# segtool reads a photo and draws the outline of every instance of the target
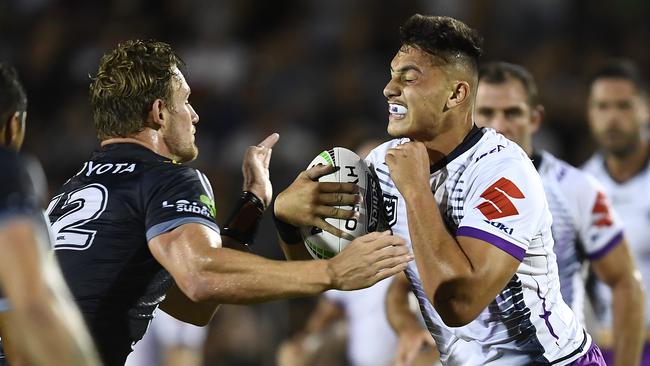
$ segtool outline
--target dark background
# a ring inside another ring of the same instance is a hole
[[[282,135],[273,155],[271,172],[276,194],[282,190],[319,151],[334,146],[354,147],[371,138],[386,139],[387,107],[381,91],[389,76],[389,63],[398,47],[397,27],[413,13],[455,16],[478,30],[485,37],[483,61],[503,60],[522,64],[531,70],[538,80],[542,102],[546,108],[546,121],[535,142],[572,163],[581,164],[594,150],[585,121],[586,82],[590,73],[608,57],[628,57],[636,62],[646,75],[649,63],[650,0],[591,1],[587,0],[386,1],[354,0],[284,0],[266,1],[240,0],[123,0],[109,1],[0,0],[0,59],[17,67],[29,97],[28,128],[24,150],[40,159],[49,179],[51,193],[77,171],[97,143],[89,111],[88,94],[89,74],[94,74],[100,57],[120,41],[133,38],[153,38],[170,43],[187,63],[187,79],[193,91],[191,101],[201,118],[196,131],[201,156],[192,164],[208,174],[217,197],[217,215],[221,221],[226,217],[241,185],[240,165],[244,150],[274,131]],[[302,299],[248,307],[224,307],[216,316],[208,343],[206,364],[233,365],[273,365],[276,344],[300,327],[314,299]],[[264,221],[256,251],[266,257],[281,258],[268,217]]]

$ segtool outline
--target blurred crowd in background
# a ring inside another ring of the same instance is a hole
[[[382,91],[389,76],[389,63],[397,49],[398,26],[413,13],[453,16],[476,28],[485,37],[483,61],[502,60],[521,64],[532,71],[539,83],[541,102],[546,106],[546,118],[536,144],[579,166],[595,149],[585,121],[587,83],[590,73],[609,57],[626,57],[636,62],[647,76],[650,63],[650,2],[643,0],[595,1],[587,0],[428,0],[375,1],[367,0],[279,0],[271,1],[235,0],[116,0],[112,1],[50,0],[1,0],[0,5],[0,60],[16,67],[29,95],[28,128],[24,151],[41,160],[53,190],[78,170],[97,144],[88,101],[89,76],[95,73],[101,55],[123,39],[152,38],[170,43],[187,63],[186,77],[192,89],[191,102],[201,118],[196,131],[200,157],[191,164],[209,175],[216,195],[218,219],[224,220],[241,187],[241,159],[247,146],[254,145],[271,132],[281,133],[271,162],[271,176],[276,194],[286,187],[319,151],[336,145],[354,149],[368,139],[386,139],[387,107]],[[301,299],[254,306],[223,306],[214,318],[205,346],[205,365],[274,365],[277,345],[302,327],[315,299]],[[283,257],[274,239],[271,220],[267,214],[253,250],[272,259]]]

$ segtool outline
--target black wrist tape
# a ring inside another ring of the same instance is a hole
[[[299,228],[292,225],[284,222],[279,219],[273,213],[274,222],[279,235],[282,240],[288,245],[296,245],[302,243],[303,241],[299,231]]]
[[[232,238],[243,244],[253,244],[264,210],[264,204],[256,195],[248,191],[244,191],[240,199],[223,228],[221,234]]]

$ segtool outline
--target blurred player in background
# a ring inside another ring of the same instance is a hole
[[[45,184],[43,173],[38,163],[21,158],[16,152],[22,146],[25,130],[27,98],[14,69],[0,63],[0,310],[0,336],[11,342],[7,347],[12,364],[16,366],[23,364],[51,366],[70,365],[99,365],[98,357],[81,317],[70,296],[57,265],[52,256],[48,255],[50,238],[42,207]],[[7,361],[0,345],[0,365],[5,365]]]
[[[560,277],[561,291],[564,300],[584,324],[585,283],[583,267],[589,264],[599,279],[608,285],[615,295],[612,307],[615,321],[613,329],[616,359],[615,365],[637,365],[640,358],[644,317],[644,291],[639,272],[632,257],[620,223],[612,211],[603,189],[593,178],[547,152],[533,149],[532,136],[540,127],[544,114],[544,108],[538,102],[537,84],[531,74],[521,66],[496,61],[481,67],[476,103],[476,125],[493,128],[511,140],[517,142],[533,161],[541,177],[553,220],[552,229]]]
[[[207,327],[199,327],[180,321],[159,310],[152,320],[144,337],[135,345],[134,350],[127,359],[126,366],[173,366],[177,365],[188,366],[203,366],[203,347],[207,332]]]
[[[394,363],[398,343],[396,335],[388,323],[385,308],[385,299],[390,280],[386,279],[369,288],[353,291],[344,291],[330,290],[321,295],[316,308],[307,321],[304,330],[282,345],[279,351],[279,366],[288,366],[311,365],[324,359],[336,351],[337,341],[345,343],[348,364],[354,366],[388,366]],[[414,365],[432,366],[438,358],[432,336],[420,326],[420,331],[428,342],[428,347],[414,351]],[[366,157],[371,150],[382,143],[378,140],[370,140],[355,149],[359,156]]]
[[[610,62],[597,72],[591,79],[587,109],[590,128],[600,149],[584,166],[584,170],[592,174],[604,186],[605,192],[611,200],[613,208],[621,217],[632,254],[639,264],[646,292],[649,288],[650,274],[650,197],[647,193],[650,182],[650,144],[648,138],[648,99],[647,90],[637,69],[630,61],[620,60]],[[645,345],[643,349],[642,365],[650,365],[650,303],[646,295],[645,310]],[[619,351],[618,334],[611,336],[604,334],[602,339],[608,364],[612,364],[612,356],[610,350]],[[613,329],[616,331],[620,325],[617,316],[617,304],[620,294],[613,293],[614,300],[613,315]],[[612,294],[601,284],[598,289],[598,294],[603,295],[607,304]],[[611,315],[604,315],[606,324],[612,321]],[[615,353],[616,360],[618,365],[619,355]]]
[[[238,205],[222,229],[215,223],[215,203],[209,181],[201,172],[180,164],[195,159],[198,153],[194,138],[199,117],[189,102],[190,88],[182,74],[183,63],[169,45],[161,42],[136,40],[122,43],[103,57],[90,87],[90,95],[93,117],[101,145],[51,201],[48,211],[55,238],[54,246],[65,277],[85,317],[103,360],[108,365],[123,365],[132,347],[144,334],[157,306],[177,319],[197,325],[207,325],[219,303],[245,304],[290,297],[314,295],[332,288],[345,289],[363,288],[404,269],[412,258],[403,240],[385,233],[372,233],[356,240],[337,257],[326,261],[276,261],[221,246],[251,244],[261,217],[272,197],[269,169],[271,150],[279,137],[276,133],[246,151],[242,167],[244,177],[243,192]],[[385,260],[379,262],[377,252],[387,253]]]
[[[551,218],[540,178],[526,154],[519,146],[493,131],[475,127],[473,117],[478,77],[478,59],[481,52],[481,40],[477,32],[453,18],[414,15],[400,29],[401,46],[390,65],[390,79],[384,90],[389,110],[388,133],[396,138],[375,148],[366,160],[373,165],[382,188],[389,218],[394,234],[406,238],[412,246],[416,259],[397,280],[409,283],[417,298],[426,324],[436,342],[443,364],[502,365],[552,364],[559,365],[603,365],[603,360],[599,350],[571,310],[562,300],[551,231]],[[277,197],[274,209],[276,218],[287,225],[316,226],[339,235],[337,231],[313,219],[314,213],[325,212],[318,193],[318,183],[299,179]],[[297,244],[295,231],[285,226],[280,232],[286,244]],[[287,245],[287,250],[300,251],[300,245]],[[304,197],[313,197],[306,205]]]

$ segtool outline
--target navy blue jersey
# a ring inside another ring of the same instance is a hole
[[[65,183],[61,190],[50,202],[48,212],[54,237],[53,245],[66,281],[88,325],[105,365],[123,365],[133,343],[141,339],[156,308],[162,301],[173,280],[167,271],[153,258],[147,243],[152,238],[187,223],[204,224],[217,232],[213,194],[207,178],[198,170],[177,164],[140,145],[127,144],[110,144],[94,152],[78,173]]]
[[[3,147],[0,147],[0,227],[8,223],[13,219],[23,217],[27,217],[34,220],[40,228],[46,230],[45,220],[42,213],[41,202],[42,192],[44,184],[42,172],[39,165],[34,161],[21,158],[18,154]],[[4,298],[0,287],[0,312],[8,310],[9,304]]]

